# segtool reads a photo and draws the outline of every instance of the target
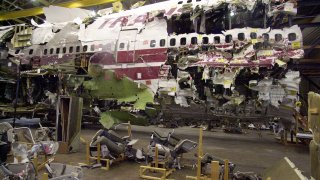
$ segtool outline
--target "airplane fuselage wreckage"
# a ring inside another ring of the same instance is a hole
[[[54,114],[58,96],[63,95],[80,96],[84,98],[84,119],[99,119],[104,126],[109,127],[116,123],[129,120],[134,124],[162,123],[167,125],[206,124],[212,125],[229,122],[267,122],[275,118],[282,120],[282,124],[288,129],[294,122],[292,114],[297,108],[300,77],[299,72],[287,68],[289,62],[303,57],[302,33],[298,25],[274,28],[274,16],[281,13],[289,18],[297,14],[296,3],[292,1],[246,0],[171,0],[134,8],[124,11],[114,8],[99,11],[97,15],[92,15],[90,11],[81,9],[73,9],[51,6],[44,9],[47,20],[44,24],[38,24],[32,21],[31,25],[19,25],[0,28],[1,52],[1,77],[0,96],[2,104],[0,109],[2,118],[12,114],[12,102],[18,103],[18,113],[42,116],[46,119],[53,118],[49,113]],[[20,85],[17,100],[15,94],[18,81]],[[45,109],[51,108],[52,112]]]

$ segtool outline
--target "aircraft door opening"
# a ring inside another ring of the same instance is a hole
[[[119,35],[117,51],[117,63],[132,63],[134,62],[135,54],[135,46],[137,31],[137,29],[132,29],[128,30],[120,31]]]

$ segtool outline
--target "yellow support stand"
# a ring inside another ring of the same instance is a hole
[[[44,173],[42,179],[43,180],[49,180],[49,177],[47,173]]]
[[[103,167],[100,168],[104,170],[108,170],[110,169],[111,161],[110,159],[106,159],[102,158],[101,151],[101,144],[99,143],[97,143],[97,156],[95,157],[91,157],[90,154],[90,146],[89,142],[85,142],[86,144],[86,162],[85,164],[81,163],[78,164],[81,165],[92,165],[91,160],[95,160],[98,162],[96,163],[101,163],[101,161],[103,161],[107,164]],[[128,136],[131,140],[132,136],[132,130],[130,121],[127,122],[129,123],[125,123],[122,125],[127,125],[128,135]],[[121,154],[120,157],[114,160],[113,161],[113,162],[117,162],[125,160],[125,158],[124,154]],[[82,141],[85,141],[83,138]]]
[[[219,180],[220,172],[219,167],[220,169],[219,162],[217,161],[212,161],[211,164],[211,176],[210,178],[206,176],[201,174],[201,161],[203,157],[203,130],[204,129],[200,128],[199,137],[198,153],[197,162],[197,175],[195,176],[186,176],[186,179],[201,180]],[[229,167],[228,166],[228,160],[225,160],[224,179],[224,180],[228,180]]]
[[[38,173],[38,171],[39,171],[46,166],[44,165],[47,164],[49,161],[47,156],[45,155],[44,154],[44,159],[41,163],[39,160],[39,156],[37,155],[35,155],[33,159],[33,163],[35,167],[36,172]]]
[[[155,150],[155,159],[152,163],[147,166],[140,166],[139,174],[140,178],[151,180],[168,180],[167,177],[172,174],[175,170],[176,169],[166,169],[165,167],[165,163],[167,162],[159,162],[158,155],[158,148],[156,145]],[[157,172],[161,173],[161,176],[159,177],[148,175],[145,173],[150,172],[156,173]],[[161,168],[159,168],[160,163],[163,167]],[[151,165],[154,164],[154,167]]]
[[[229,160],[224,160],[224,180],[228,180],[229,172],[229,168],[228,163],[229,165]]]
[[[220,173],[219,169],[220,168],[219,166],[219,162],[217,161],[212,161],[211,164],[211,180],[219,180],[219,171]]]
[[[99,143],[97,143],[97,156],[95,157],[91,157],[90,154],[90,146],[88,142],[86,142],[86,162],[85,164],[81,163],[78,164],[81,165],[92,165],[91,160],[95,160],[98,162],[96,163],[101,163],[101,161],[103,161],[107,164],[103,167],[100,168],[104,170],[109,170],[110,168],[110,159],[107,159],[101,158],[101,144]],[[123,156],[121,156],[121,160],[125,159],[123,157]]]

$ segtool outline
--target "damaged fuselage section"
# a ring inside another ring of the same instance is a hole
[[[1,62],[14,62],[21,70],[22,83],[26,89],[20,92],[29,96],[23,100],[28,105],[41,103],[46,100],[53,107],[58,95],[75,95],[85,97],[85,106],[84,117],[91,118],[100,116],[104,124],[111,124],[104,121],[112,121],[111,125],[120,121],[136,119],[138,124],[151,123],[179,124],[221,122],[229,120],[263,121],[275,117],[282,107],[292,110],[297,110],[295,105],[298,100],[297,94],[299,90],[299,72],[286,70],[289,60],[303,58],[302,35],[300,28],[296,25],[280,29],[266,26],[266,22],[278,14],[283,13],[291,16],[296,14],[295,4],[291,2],[275,2],[266,0],[234,1],[187,1],[171,0],[117,13],[106,13],[102,16],[67,22],[51,22],[26,28],[10,27],[1,29]],[[287,128],[292,125],[292,118],[278,117],[289,121]],[[11,95],[1,89],[2,97]],[[124,111],[128,114],[120,113]]]

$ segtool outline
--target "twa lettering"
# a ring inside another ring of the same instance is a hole
[[[139,23],[144,24],[149,16],[148,17],[148,12],[147,14],[141,15],[140,15],[133,20],[134,21],[129,21],[130,16],[122,16],[115,19],[116,18],[106,18],[104,22],[100,25],[98,29],[101,29],[106,27],[109,28],[113,28],[118,24],[121,26],[132,26]],[[179,13],[181,13],[181,9],[178,9],[175,7],[168,10],[169,11],[161,10],[158,12],[164,12],[164,15],[167,16],[171,16],[175,11]],[[108,27],[107,25],[108,23]]]

